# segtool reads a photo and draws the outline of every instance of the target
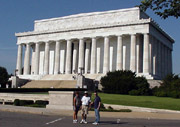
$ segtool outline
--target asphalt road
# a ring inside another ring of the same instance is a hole
[[[66,116],[61,116],[43,115],[27,114],[23,113],[7,112],[1,112],[0,110],[0,127],[83,127],[81,126],[91,127],[96,126],[91,124],[94,122],[94,118],[88,118],[87,122],[89,123],[87,124],[78,124],[80,123],[74,124],[72,122],[72,117]],[[180,127],[180,121],[176,120],[164,120],[144,119],[129,119],[107,118],[101,118],[101,123],[97,126],[100,127]]]

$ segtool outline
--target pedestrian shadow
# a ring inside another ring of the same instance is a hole
[[[117,124],[117,121],[100,121],[100,123],[98,124],[103,125],[116,125],[127,124],[129,122],[118,122]]]

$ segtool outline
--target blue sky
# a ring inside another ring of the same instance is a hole
[[[133,7],[140,4],[140,0],[0,0],[0,66],[6,67],[9,73],[13,73],[13,71],[16,67],[16,63],[17,49],[15,33],[29,31],[33,31],[34,20],[51,18],[58,17],[75,14],[99,11],[103,11],[120,9]],[[173,55],[173,72],[179,75],[180,71],[180,49],[179,51],[180,45],[180,32],[179,34],[180,26],[180,18],[178,19],[173,18],[169,18],[165,20],[162,19],[156,15],[150,10],[146,13],[155,20],[161,27],[163,29],[175,40]]]

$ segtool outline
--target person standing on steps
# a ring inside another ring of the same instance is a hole
[[[88,92],[86,91],[85,90],[84,95],[81,100],[82,104],[82,109],[81,107],[82,113],[82,119],[80,123],[84,123],[87,124],[86,118],[87,120],[88,109],[89,111],[91,104],[90,106],[91,100],[89,96],[88,98]]]
[[[78,122],[77,118],[78,120],[77,116],[79,109],[80,111],[81,103],[81,99],[79,95],[79,92],[76,92],[76,94],[73,100],[73,111],[74,109],[73,118],[73,123],[77,123]]]
[[[95,105],[94,106],[95,114],[95,118],[96,118],[94,123],[91,124],[96,125],[98,125],[100,120],[100,114],[99,114],[101,103],[101,99],[98,95],[97,91],[94,92],[95,98],[94,100],[91,104]]]

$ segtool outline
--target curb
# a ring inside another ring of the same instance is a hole
[[[163,109],[148,108],[141,107],[131,106],[118,105],[108,104],[104,104],[104,105],[107,109],[110,105],[113,109],[119,110],[120,109],[129,109],[133,111],[134,112],[143,112],[158,113],[176,113],[180,114],[180,111],[171,110]]]

